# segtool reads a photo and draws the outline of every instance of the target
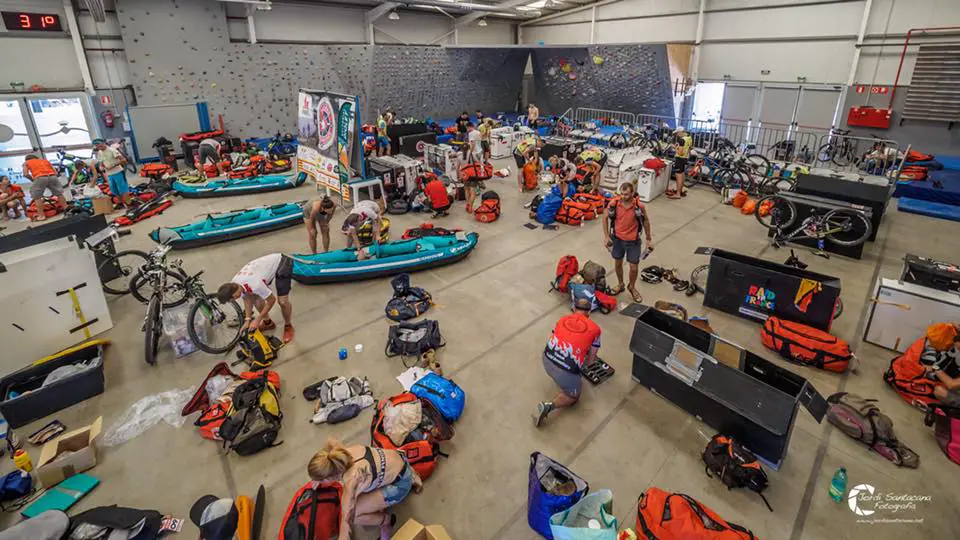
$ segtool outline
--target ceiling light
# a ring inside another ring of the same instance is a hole
[[[488,24],[485,18],[481,18],[478,23],[478,26],[482,27],[486,27]]]
[[[395,10],[394,10],[389,13],[388,18],[390,20],[399,20],[400,18],[399,13]]]

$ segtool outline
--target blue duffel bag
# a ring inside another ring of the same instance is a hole
[[[465,393],[457,384],[434,373],[429,373],[417,381],[410,390],[414,394],[420,398],[428,400],[440,413],[447,422],[454,422],[462,415],[465,405]]]
[[[557,193],[551,192],[543,197],[537,208],[536,215],[536,220],[542,224],[546,225],[554,222],[557,214],[563,202],[563,198]]]
[[[556,461],[538,452],[534,452],[531,456],[528,485],[528,524],[532,529],[545,538],[553,540],[550,521],[551,516],[570,508],[584,497],[589,489],[587,482]]]

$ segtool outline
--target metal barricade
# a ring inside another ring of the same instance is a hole
[[[573,111],[573,119],[575,124],[579,124],[583,122],[595,122],[601,125],[632,125],[636,124],[636,115],[630,112],[588,108],[578,108]]]

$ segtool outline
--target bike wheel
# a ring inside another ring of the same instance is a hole
[[[718,176],[719,183],[724,187],[731,189],[743,189],[750,193],[750,181],[747,175],[738,170],[727,170],[719,173]]]
[[[161,330],[160,297],[155,295],[150,300],[148,304],[147,314],[144,327],[145,361],[151,366],[156,365],[156,358]]]
[[[832,243],[842,246],[856,246],[865,242],[872,232],[872,225],[865,215],[854,210],[836,209],[826,213],[823,218],[824,228],[826,229],[825,238]]]
[[[105,292],[116,295],[123,295],[130,292],[130,281],[136,276],[139,269],[148,259],[147,253],[137,250],[124,250],[116,253],[105,260],[98,266],[98,273],[101,277],[102,287]],[[114,277],[105,281],[103,279],[104,274]]]
[[[832,143],[826,143],[820,147],[817,153],[817,160],[824,163],[831,161],[836,153],[836,149]]]
[[[769,175],[772,168],[771,163],[766,157],[760,154],[749,154],[744,157],[744,162],[751,175],[756,176],[761,178],[765,178]]]
[[[845,167],[849,165],[856,159],[855,156],[851,156],[852,152],[850,149],[842,148],[832,154],[832,162],[836,165],[840,167]]]
[[[186,289],[184,283],[185,278],[181,273],[166,269],[167,280],[168,280],[166,289],[163,293],[163,308],[169,308],[181,305],[187,301]],[[130,292],[136,299],[142,303],[147,303],[154,294],[154,289],[149,280],[144,275],[137,273],[130,282]]]
[[[772,195],[781,192],[793,191],[797,181],[791,177],[789,178],[780,176],[782,177],[770,177],[763,181],[759,186],[759,194],[762,196]]]
[[[224,305],[219,302],[213,293],[204,298],[199,299],[191,306],[188,316],[187,330],[191,339],[202,351],[212,354],[220,354],[230,351],[239,340],[241,327],[243,322],[243,311],[237,302],[232,300]]]
[[[775,231],[789,227],[795,220],[798,212],[794,203],[778,195],[773,195],[760,199],[757,203],[757,211],[753,213],[759,223],[768,229]],[[769,210],[764,216],[760,210],[768,201],[769,203]]]

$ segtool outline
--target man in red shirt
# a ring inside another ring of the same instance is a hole
[[[624,291],[623,259],[626,258],[630,268],[628,290],[635,302],[642,302],[642,297],[636,289],[636,281],[639,273],[638,264],[642,257],[641,231],[645,235],[648,251],[652,251],[653,247],[650,222],[644,206],[635,193],[633,183],[625,182],[619,188],[619,195],[611,200],[602,216],[602,228],[605,247],[610,250],[615,263],[615,272],[619,283],[611,292],[616,295]]]
[[[0,208],[3,212],[3,220],[9,220],[9,211],[12,210],[16,219],[26,215],[26,206],[24,202],[25,197],[22,188],[16,185],[11,183],[8,176],[4,175],[0,177]]]
[[[446,186],[435,176],[427,182],[423,189],[426,196],[430,202],[431,208],[434,212],[434,218],[448,215],[448,211],[451,205]]]
[[[542,361],[544,369],[561,390],[553,400],[539,403],[534,418],[535,427],[539,427],[552,410],[572,406],[578,402],[581,392],[582,382],[580,373],[583,366],[588,366],[596,360],[600,342],[601,328],[590,319],[590,312],[593,307],[593,298],[578,289],[571,292],[573,303],[573,313],[564,316],[557,323],[545,347]]]

